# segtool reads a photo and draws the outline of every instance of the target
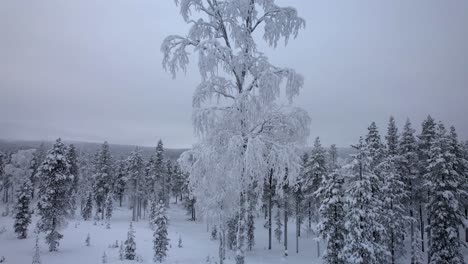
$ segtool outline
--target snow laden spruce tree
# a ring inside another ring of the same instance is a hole
[[[379,221],[380,213],[382,210],[382,204],[378,196],[373,191],[373,183],[377,181],[377,177],[371,169],[371,163],[372,161],[371,154],[361,137],[358,144],[354,146],[356,153],[352,155],[352,160],[348,167],[350,171],[349,186],[347,190],[347,208],[345,226],[347,232],[343,252],[344,259],[351,264],[373,264],[380,263],[390,255],[385,246],[381,242],[379,238],[384,236],[385,231],[384,227]]]
[[[265,54],[258,50],[255,36],[260,36],[258,31],[263,28],[263,40],[270,46],[275,48],[281,39],[287,44],[291,37],[296,37],[305,23],[294,8],[277,6],[273,0],[238,0],[234,1],[212,0],[183,0],[174,2],[180,6],[181,14],[186,23],[192,25],[186,36],[172,35],[167,37],[160,48],[164,54],[163,65],[175,78],[177,71],[186,71],[191,50],[198,52],[198,66],[202,79],[193,96],[193,125],[201,141],[190,150],[183,154],[180,161],[184,170],[190,172],[190,184],[197,201],[198,206],[207,217],[217,221],[221,229],[225,226],[227,219],[239,212],[236,257],[236,263],[244,263],[246,228],[248,213],[247,191],[257,182],[261,183],[271,170],[280,187],[285,180],[293,183],[300,170],[299,145],[304,144],[309,132],[310,119],[305,111],[289,106],[294,97],[298,95],[304,79],[292,69],[279,67],[271,64]],[[280,92],[283,87],[288,104],[284,105],[280,104]],[[264,184],[256,184],[257,188],[261,188]]]
[[[105,201],[108,194],[112,189],[113,185],[113,172],[112,159],[108,143],[104,142],[100,150],[96,153],[95,167],[94,182],[93,187],[94,197],[96,204],[96,216],[98,217],[101,212],[101,219],[104,220],[105,218]]]
[[[322,147],[319,136],[314,141],[313,147],[309,155],[309,158],[306,164],[305,173],[306,178],[302,186],[302,191],[306,199],[307,204],[308,224],[308,231],[311,232],[312,230],[312,214],[318,215],[316,213],[318,210],[319,202],[314,195],[314,192],[316,192],[323,178],[327,173],[326,154],[326,150]]]
[[[431,235],[429,250],[429,263],[449,263],[458,264],[465,263],[461,251],[461,243],[458,234],[458,227],[463,225],[464,218],[461,212],[461,201],[466,193],[466,177],[457,172],[457,166],[461,165],[455,154],[455,149],[456,145],[451,144],[450,135],[449,137],[443,124],[439,124],[437,128],[436,133],[430,148],[427,171],[425,177],[427,181],[426,184],[431,190],[431,195],[427,206],[428,216],[430,220],[428,227]],[[451,136],[457,142],[455,134]]]
[[[110,229],[110,222],[112,217],[113,209],[113,195],[110,193],[108,193],[105,202],[105,216],[106,228],[109,229]]]
[[[36,238],[35,242],[34,253],[33,257],[32,264],[41,264],[40,252],[39,243],[39,235],[37,235]]]
[[[124,253],[124,258],[128,260],[134,260],[136,256],[136,252],[135,231],[134,231],[132,222],[130,222],[130,224],[129,229],[127,234],[127,238],[124,243],[125,244]]]
[[[30,207],[32,188],[31,183],[29,177],[23,179],[23,182],[20,187],[16,192],[16,201],[14,229],[19,239],[23,239],[27,237],[27,229],[31,221],[31,212]]]
[[[169,243],[168,232],[168,220],[166,214],[165,208],[165,204],[163,200],[159,200],[161,201],[157,204],[156,210],[156,214],[152,220],[152,224],[154,227],[153,238],[153,242],[154,256],[153,258],[154,262],[162,262],[167,256],[168,247]]]
[[[418,176],[418,156],[416,139],[414,135],[415,131],[412,127],[410,120],[407,118],[400,137],[397,158],[398,170],[403,182],[405,183],[405,190],[408,194],[408,198],[406,201],[406,208],[409,209],[409,215],[412,220],[410,223],[410,239],[411,245],[410,249],[411,263],[416,264],[420,264],[422,255],[422,244],[420,243],[421,225],[417,222],[421,223],[423,218],[422,212],[422,207],[418,206],[422,202],[421,186],[423,185],[422,178]],[[420,212],[417,207],[421,208]],[[419,212],[417,216],[415,215]]]
[[[325,240],[327,244],[326,253],[324,256],[324,263],[329,264],[345,264],[346,262],[342,253],[344,246],[344,240],[346,232],[344,225],[345,217],[345,212],[344,189],[343,187],[344,181],[343,177],[339,171],[337,169],[331,173],[324,176],[319,189],[314,193],[321,202],[322,200],[319,210],[321,217],[318,227],[320,234]]]
[[[49,251],[57,251],[59,240],[64,236],[58,232],[66,223],[66,219],[70,215],[69,211],[70,207],[69,190],[70,184],[73,180],[73,176],[70,172],[70,164],[66,156],[66,147],[61,141],[61,139],[57,139],[51,150],[47,154],[46,158],[39,168],[38,175],[40,184],[39,193],[39,200],[37,208],[39,213],[40,218],[38,222],[38,231],[46,233],[46,240],[49,245]]]
[[[378,171],[383,175],[383,186],[381,187],[383,207],[381,218],[383,224],[386,230],[387,235],[382,240],[386,242],[390,255],[389,263],[393,264],[397,263],[398,258],[404,254],[404,240],[406,233],[406,227],[411,223],[412,219],[406,215],[407,213],[403,202],[408,196],[403,182],[402,182],[395,163],[395,156],[388,154],[377,167]]]
[[[77,195],[79,184],[79,176],[78,159],[75,147],[73,144],[70,144],[67,149],[66,154],[68,160],[70,165],[70,173],[74,176],[73,179],[70,183],[69,190],[69,194],[68,194],[70,201],[69,205],[70,209],[70,213],[73,218],[74,216],[77,208],[77,204],[78,194]]]

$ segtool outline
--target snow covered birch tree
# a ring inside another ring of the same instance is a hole
[[[298,95],[304,79],[293,70],[272,65],[264,53],[259,51],[254,37],[260,28],[264,29],[263,38],[269,46],[276,47],[281,39],[287,44],[290,38],[298,35],[299,30],[305,26],[305,21],[298,16],[294,8],[277,6],[273,0],[242,0],[238,1],[216,0],[177,0],[183,19],[192,26],[186,36],[172,35],[167,37],[162,44],[161,49],[164,54],[163,65],[175,78],[177,71],[186,71],[189,60],[189,53],[191,49],[198,53],[198,66],[202,79],[193,96],[193,124],[201,141],[180,159],[190,174],[190,183],[200,207],[221,207],[228,212],[234,210],[240,211],[237,240],[241,240],[247,236],[239,233],[246,230],[247,207],[246,190],[256,181],[261,182],[268,172],[273,168],[273,177],[282,182],[288,169],[288,181],[293,182],[300,169],[300,159],[297,149],[298,145],[304,143],[309,133],[309,118],[306,112],[300,109],[280,104],[280,92],[283,87],[289,103]],[[232,197],[221,190],[215,199],[203,199],[201,193],[205,192],[206,182],[223,184],[229,181],[229,189],[237,189],[237,200],[232,202]],[[236,263],[244,263],[245,242],[237,241]]]

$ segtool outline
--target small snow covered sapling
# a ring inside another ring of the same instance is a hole
[[[182,239],[180,235],[179,236],[178,243],[178,247],[181,248],[183,247],[182,243]]]
[[[133,229],[132,222],[130,222],[129,230],[127,235],[127,239],[125,242],[125,249],[124,258],[128,260],[134,260],[136,255],[135,250],[136,252],[136,246],[134,233],[136,232]]]
[[[41,264],[40,256],[39,243],[39,236],[36,236],[36,240],[34,249],[34,253],[33,257],[32,264]]]
[[[102,257],[102,263],[107,263],[107,256],[105,250]]]
[[[6,262],[6,258],[3,256],[1,256],[0,259],[0,263],[2,263]],[[32,263],[34,264],[34,262]]]
[[[121,242],[119,250],[119,260],[123,260],[124,258],[125,252],[123,244],[123,242]]]
[[[217,238],[217,236],[218,234],[216,225],[214,225],[211,232],[211,238],[212,240],[216,240]]]
[[[90,234],[88,233],[86,238],[85,243],[86,246],[90,246]]]

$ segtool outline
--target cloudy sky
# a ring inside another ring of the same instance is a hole
[[[188,30],[172,0],[77,0],[73,1],[53,0],[1,0],[0,5],[0,138],[13,139],[53,139],[59,136],[66,139],[93,141],[108,141],[121,144],[154,145],[160,137],[168,147],[187,147],[196,141],[191,124],[191,96],[199,78],[194,64],[185,76],[180,74],[175,80],[162,69],[160,47],[162,40],[169,34],[184,34]],[[408,116],[418,129],[423,118],[429,114],[449,125],[456,125],[461,138],[468,138],[468,1],[412,0],[381,1],[371,0],[344,1],[338,0],[280,0],[279,4],[295,6],[308,25],[296,40],[274,50],[261,46],[275,64],[294,68],[305,76],[305,86],[296,104],[306,109],[312,117],[311,137],[320,136],[325,144],[335,143],[343,147],[355,142],[373,119],[383,131],[389,116],[394,115],[401,126]]]

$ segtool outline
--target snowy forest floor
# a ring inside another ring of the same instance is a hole
[[[107,229],[101,222],[94,226],[94,221],[72,220],[62,232],[64,236],[60,243],[59,252],[49,252],[44,240],[45,235],[41,234],[40,247],[42,264],[97,264],[102,263],[102,255],[106,252],[108,263],[138,263],[134,261],[119,261],[119,248],[109,248],[109,244],[114,244],[116,240],[125,241],[131,217],[131,211],[126,207],[116,207],[112,220],[111,229]],[[218,241],[211,240],[206,223],[189,221],[184,209],[177,205],[172,204],[168,211],[170,246],[168,257],[163,263],[179,264],[218,263]],[[256,243],[252,251],[247,252],[246,263],[258,264],[262,263],[275,264],[283,263],[300,264],[317,264],[322,262],[317,256],[317,246],[316,241],[312,236],[308,236],[304,230],[299,242],[300,254],[295,254],[295,226],[294,221],[289,221],[289,257],[283,257],[283,247],[276,240],[272,241],[272,251],[267,250],[267,230],[263,228],[264,218],[258,218],[255,233]],[[5,263],[14,264],[31,264],[35,239],[34,229],[37,217],[33,215],[33,222],[30,226],[30,231],[27,239],[17,239],[13,229],[13,218],[0,216],[0,230],[6,228],[5,232],[0,234],[0,255],[5,257]],[[143,259],[142,263],[153,263],[153,250],[152,233],[147,220],[143,219],[133,224],[136,234],[137,254]],[[226,263],[234,263],[233,252],[228,252]],[[85,246],[85,240],[89,232],[91,240],[91,246]],[[179,235],[182,239],[182,248],[177,247]],[[468,260],[468,249],[464,249],[465,260]],[[324,246],[321,242],[320,249],[322,254]],[[207,262],[208,257],[212,258],[212,262]],[[3,213],[5,208],[0,208]]]
[[[40,237],[40,246],[42,264],[97,264],[102,263],[102,255],[106,252],[108,263],[138,263],[134,261],[119,261],[119,248],[109,248],[109,244],[114,244],[116,240],[125,241],[131,217],[131,211],[126,207],[116,207],[114,213],[111,224],[111,229],[107,229],[102,223],[95,225],[93,221],[72,220],[62,232],[64,236],[60,243],[59,252],[49,252],[42,233]],[[206,223],[189,221],[184,209],[177,205],[172,204],[168,211],[170,246],[167,259],[162,263],[181,264],[189,264],[208,263],[206,258],[211,257],[213,264],[218,262],[218,241],[211,240]],[[307,264],[321,263],[317,257],[317,247],[314,238],[305,234],[300,240],[300,254],[295,254],[295,224],[291,220],[289,224],[289,241],[290,248],[288,257],[283,257],[283,247],[276,240],[272,240],[272,251],[267,250],[267,231],[263,226],[263,218],[258,218],[255,235],[256,244],[251,252],[247,252],[246,263],[267,263],[271,264],[282,263]],[[3,227],[7,230],[0,235],[0,255],[5,257],[5,263],[12,264],[23,264],[31,263],[33,255],[35,240],[34,228],[38,217],[33,215],[33,222],[30,226],[27,239],[17,239],[13,229],[13,218],[0,216],[0,231]],[[144,263],[153,263],[153,241],[152,232],[146,219],[135,223],[137,255],[141,256]],[[234,263],[233,252],[227,252],[227,259],[225,263]],[[91,243],[89,247],[85,245],[85,240],[89,232]],[[183,248],[177,247],[180,234],[182,241]],[[3,213],[5,208],[0,208]],[[323,253],[323,243],[321,249]]]

